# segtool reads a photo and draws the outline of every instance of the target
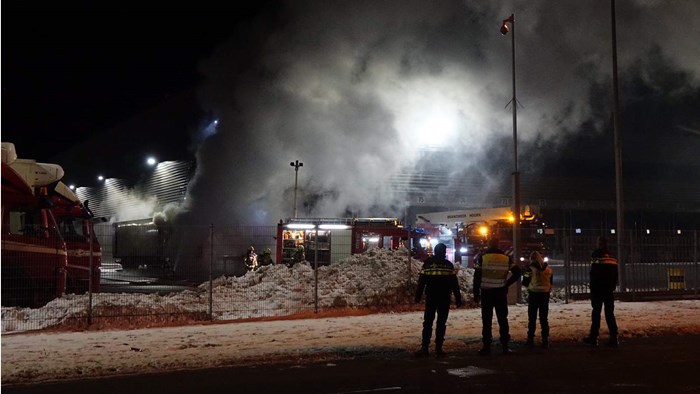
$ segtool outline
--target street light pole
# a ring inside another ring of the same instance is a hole
[[[519,243],[520,233],[520,183],[518,167],[517,130],[517,109],[516,86],[515,40],[514,13],[511,16],[503,21],[500,31],[504,35],[510,31],[512,40],[512,98],[511,103],[512,107],[513,143],[513,212],[514,219],[513,224],[513,258],[519,264],[520,252],[520,247]],[[510,23],[511,29],[508,28],[507,23]]]
[[[303,167],[303,163],[298,161],[299,160],[295,160],[295,162],[291,162],[290,165],[294,167],[295,167],[295,177],[294,196],[293,218],[297,218],[297,189],[298,171],[299,167]]]
[[[623,189],[622,180],[622,159],[620,133],[619,99],[618,86],[617,56],[616,31],[615,0],[611,0],[612,40],[612,62],[613,84],[613,122],[614,144],[615,173],[616,191],[616,211],[617,227],[616,231],[617,237],[617,257],[620,264],[621,275],[620,276],[620,288],[624,292],[626,277],[625,279],[624,268],[625,260],[623,255],[624,223]]]

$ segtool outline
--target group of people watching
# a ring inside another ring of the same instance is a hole
[[[524,271],[513,261],[512,257],[499,248],[497,237],[488,241],[488,248],[477,256],[474,263],[473,297],[475,302],[480,305],[482,324],[482,346],[478,352],[479,356],[491,354],[493,314],[495,310],[499,331],[499,339],[502,353],[507,354],[513,352],[509,344],[511,339],[508,320],[508,288],[522,278],[522,284],[528,291],[528,324],[526,346],[533,347],[538,315],[540,323],[541,347],[549,348],[549,325],[548,321],[549,303],[553,280],[553,271],[539,252],[532,252],[527,266]],[[425,293],[426,297],[420,348],[414,354],[419,357],[428,356],[434,321],[437,315],[435,326],[435,353],[439,358],[445,354],[443,347],[452,295],[458,308],[463,304],[460,288],[453,263],[446,259],[446,245],[440,243],[435,246],[433,256],[426,259],[421,269],[414,301],[418,304]],[[614,291],[618,283],[617,261],[608,249],[607,239],[601,236],[598,240],[597,247],[591,254],[590,289],[592,310],[590,332],[582,341],[593,346],[597,346],[602,309],[605,308],[605,317],[609,332],[607,346],[618,347],[618,329],[614,313]]]

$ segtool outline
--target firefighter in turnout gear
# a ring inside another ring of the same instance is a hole
[[[549,330],[548,317],[550,294],[553,281],[553,270],[544,260],[539,252],[535,251],[530,254],[530,262],[523,276],[522,285],[527,288],[528,296],[528,315],[527,346],[533,346],[536,326],[538,314],[539,314],[542,344],[543,348],[549,348]]]
[[[438,357],[444,356],[443,346],[446,330],[446,324],[450,309],[451,295],[454,295],[457,308],[462,305],[462,299],[454,264],[445,258],[446,254],[446,244],[438,243],[434,249],[434,255],[425,260],[419,275],[418,284],[415,296],[415,302],[419,303],[425,291],[426,296],[421,346],[415,355],[419,357],[428,356],[434,321],[437,313],[437,320],[435,328],[435,352]]]
[[[590,293],[592,309],[590,334],[582,340],[588,344],[594,346],[598,345],[598,336],[600,328],[601,316],[601,312],[604,306],[605,312],[605,318],[609,333],[608,346],[614,347],[618,347],[618,329],[614,312],[614,291],[618,284],[618,265],[617,260],[608,249],[607,240],[604,236],[599,236],[597,242],[597,248],[592,253],[591,257],[590,280]]]
[[[519,266],[513,262],[512,258],[504,253],[498,246],[498,237],[489,239],[487,249],[475,259],[474,268],[474,281],[473,289],[475,302],[481,303],[482,325],[482,348],[478,351],[479,355],[485,355],[490,354],[490,346],[492,342],[492,327],[493,311],[495,310],[499,327],[500,341],[503,353],[507,354],[512,352],[508,345],[510,340],[508,318],[508,304],[507,297],[508,287],[520,279],[522,274]]]
[[[302,245],[298,245],[293,257],[293,263],[298,263],[302,262],[306,260],[304,246]]]
[[[247,250],[246,256],[244,260],[245,265],[248,270],[251,271],[257,269],[258,265],[257,258],[257,254],[256,254],[253,246],[250,246]]]
[[[272,251],[270,248],[266,248],[263,252],[263,254],[259,257],[258,262],[260,266],[273,265],[274,263],[272,259]]]

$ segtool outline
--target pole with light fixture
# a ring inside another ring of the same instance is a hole
[[[612,24],[611,28],[612,36],[612,63],[613,85],[613,123],[614,145],[615,178],[616,190],[616,213],[617,227],[616,231],[617,239],[617,255],[620,271],[620,289],[624,291],[626,279],[625,276],[625,260],[623,255],[624,223],[623,189],[622,182],[622,159],[620,135],[619,99],[618,86],[617,57],[616,32],[615,0],[611,0],[611,16]]]
[[[516,86],[515,40],[514,17],[512,13],[509,18],[503,20],[500,31],[504,36],[511,31],[512,45],[512,99],[510,103],[512,106],[513,146],[513,215],[513,245],[512,249],[514,261],[519,264],[520,252],[520,247],[519,243],[520,233],[520,183],[518,167],[517,130],[517,109]],[[509,30],[508,22],[511,26]]]
[[[295,162],[291,162],[290,165],[294,167],[295,167],[295,176],[294,197],[293,218],[297,218],[297,193],[298,169],[303,166],[303,163],[298,161],[299,160],[295,160]]]

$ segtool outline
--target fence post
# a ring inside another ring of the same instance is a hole
[[[93,237],[92,226],[95,225],[91,223],[92,225],[87,226],[87,230],[89,251],[89,267],[88,290],[88,315],[87,319],[88,321],[88,325],[92,324],[92,301],[93,269]]]
[[[633,261],[630,265],[631,257],[636,255],[634,252],[635,248],[639,248],[638,244],[640,240],[639,234],[634,232],[633,230],[627,230],[629,234],[628,238],[629,240],[629,247],[627,253],[628,259],[626,263],[627,267],[626,273],[628,277],[625,281],[627,284],[627,289],[622,289],[621,287],[621,292],[625,292],[629,291],[631,294],[631,300],[634,301],[636,300],[637,280],[637,268],[635,263]]]
[[[406,288],[409,295],[410,297],[411,281],[411,244],[412,240],[411,239],[410,229],[407,225],[406,229],[407,233],[406,251],[407,250],[407,284]]]
[[[698,289],[700,285],[698,282],[699,275],[698,274],[698,268],[699,270],[698,261],[698,241],[697,230],[694,230],[694,235],[693,240],[694,246],[693,251],[694,249],[694,258],[693,256],[695,267],[695,279],[694,283],[695,291],[695,297],[698,298]]]
[[[570,270],[570,237],[565,234],[563,238],[564,256],[564,265],[565,287],[565,303],[568,303],[571,295],[571,291],[570,287],[571,285]]]
[[[213,222],[210,226],[210,255],[209,274],[208,272],[209,278],[208,311],[208,316],[210,320],[213,320],[213,279],[212,275],[214,252],[214,236],[213,238],[214,230]]]
[[[315,240],[314,245],[315,243],[314,258],[314,293],[315,313],[318,313],[318,255],[318,227],[320,226],[320,222],[315,224]]]

